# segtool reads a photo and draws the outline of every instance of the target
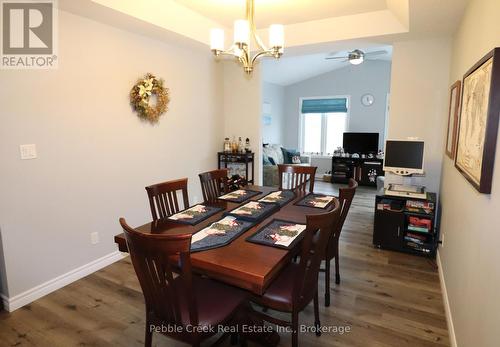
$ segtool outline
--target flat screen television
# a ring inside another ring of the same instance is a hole
[[[375,153],[378,152],[379,137],[379,133],[348,132],[343,133],[343,144],[344,152],[352,154],[354,153],[363,154]]]
[[[400,175],[423,174],[424,172],[424,141],[420,140],[387,140],[385,144],[385,153],[383,170],[395,173]]]

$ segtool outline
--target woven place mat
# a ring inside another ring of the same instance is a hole
[[[168,217],[167,219],[175,222],[184,224],[195,225],[212,216],[218,213],[223,210],[223,208],[205,205],[201,204],[198,204],[194,206],[179,212],[173,215]]]
[[[231,243],[235,239],[254,225],[254,223],[247,221],[239,220],[231,216],[227,216],[211,224],[207,227],[193,234],[191,244],[191,252],[195,252],[222,247]]]
[[[302,199],[295,203],[295,205],[299,206],[310,207],[314,208],[327,209],[333,202],[335,198],[334,196],[321,194],[311,193],[309,193]]]
[[[289,202],[295,198],[295,194],[293,191],[289,190],[281,190],[277,191],[274,191],[268,194],[262,198],[257,201],[261,202],[274,203],[278,204],[281,207],[285,205]]]
[[[306,225],[284,220],[274,219],[272,221],[261,228],[255,233],[246,239],[249,242],[285,249],[290,249],[304,236],[303,232],[306,228]]]
[[[279,205],[274,203],[268,203],[256,201],[250,201],[245,204],[238,207],[226,213],[226,215],[230,215],[240,219],[255,222],[259,221],[267,217],[275,212],[279,209]]]
[[[241,203],[249,199],[262,193],[263,192],[253,190],[245,189],[238,189],[238,190],[228,193],[219,197],[218,198],[218,199],[237,203]]]

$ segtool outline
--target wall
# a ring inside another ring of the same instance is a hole
[[[271,124],[262,124],[262,139],[263,143],[281,144],[283,140],[284,124],[283,125],[285,98],[285,91],[284,87],[273,83],[263,82],[262,87],[262,103],[269,103],[271,106],[271,115],[272,117]]]
[[[421,184],[427,187],[428,191],[438,192],[441,173],[442,153],[444,139],[443,132],[445,128],[445,121],[442,116],[447,113],[449,69],[449,63],[451,55],[451,40],[447,38],[438,39],[418,40],[393,43],[393,58],[392,63],[390,112],[387,138],[404,139],[408,137],[417,137],[425,141],[425,149],[424,162],[425,178],[412,180],[411,184]],[[401,178],[388,174],[386,178],[386,183],[396,181],[401,182]]]
[[[500,320],[500,301],[497,296],[500,291],[500,253],[498,249],[500,242],[500,141],[497,141],[492,193],[488,195],[478,193],[455,168],[452,160],[444,155],[441,190],[442,212],[441,232],[444,237],[444,246],[439,250],[452,316],[458,346],[498,346],[500,335],[498,324]],[[500,2],[496,0],[473,0],[469,5],[453,42],[453,51],[449,86],[456,80],[461,80],[464,73],[492,48],[500,46],[500,23],[497,18],[500,11]],[[446,130],[439,134],[444,140]],[[446,112],[441,116],[446,121]]]
[[[242,139],[249,138],[251,142],[251,148],[255,154],[255,182],[260,185],[262,181],[262,125],[261,121],[262,95],[262,85],[260,65],[257,65],[251,76],[247,76],[244,72],[240,64],[236,64],[233,59],[220,62],[223,67],[223,94],[224,136],[232,138],[234,135],[237,139],[241,135]],[[222,149],[222,139],[220,139],[220,148]]]
[[[139,225],[151,220],[145,188],[148,184],[188,176],[190,201],[200,200],[201,195],[197,173],[216,167],[216,151],[222,146],[223,130],[220,70],[209,50],[196,51],[183,49],[64,12],[59,13],[59,69],[52,71],[0,71],[0,158],[1,162],[0,197],[0,225],[7,276],[8,296],[12,297],[117,250],[112,237],[121,231],[117,219],[123,215],[131,225]],[[151,72],[164,79],[171,96],[169,110],[155,126],[141,121],[131,109],[128,98],[131,87],[145,72]],[[36,143],[39,159],[20,161],[19,144]],[[100,244],[91,245],[89,233],[100,232]]]
[[[391,63],[386,61],[368,61],[358,66],[352,65],[293,84],[285,88],[285,111],[286,115],[284,144],[289,148],[298,148],[299,124],[299,97],[351,95],[351,100],[349,124],[349,131],[370,132],[380,132],[380,146],[383,147],[386,109],[386,99],[390,86]],[[362,106],[361,101],[361,96],[366,93],[372,93],[375,98],[375,103],[370,107]]]

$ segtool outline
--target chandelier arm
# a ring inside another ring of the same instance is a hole
[[[252,67],[258,58],[259,59],[261,57],[268,56],[272,56],[274,57],[275,55],[272,50],[267,50],[259,52],[252,58],[251,63]]]
[[[255,8],[254,4],[254,0],[247,0],[246,12],[246,16],[249,23],[252,36],[254,40],[262,51],[266,51],[268,50],[260,38],[257,34],[257,32],[254,19]]]

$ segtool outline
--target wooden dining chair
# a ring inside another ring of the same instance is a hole
[[[325,256],[326,245],[334,227],[338,223],[340,216],[340,202],[335,198],[333,205],[333,210],[327,213],[306,216],[307,224],[304,237],[302,241],[299,263],[290,262],[271,284],[262,296],[253,296],[250,300],[264,307],[283,312],[291,313],[291,321],[286,321],[269,316],[264,313],[255,311],[254,314],[266,321],[282,326],[288,326],[292,328],[292,347],[298,347],[298,315],[310,302],[314,302],[315,323],[318,337],[320,333],[319,307],[318,296],[318,276],[320,265]]]
[[[325,306],[330,306],[330,263],[332,259],[335,259],[335,283],[340,285],[339,258],[339,237],[355,194],[358,183],[352,177],[349,181],[348,187],[344,188],[339,188],[340,216],[338,223],[334,228],[334,231],[331,235],[327,247],[325,261],[325,269],[320,269],[325,272]]]
[[[199,174],[204,202],[207,203],[211,203],[216,202],[218,197],[224,194],[229,192],[228,185],[228,169],[220,169]]]
[[[278,165],[279,179],[279,189],[281,190],[286,189],[302,191],[306,191],[307,187],[307,183],[309,182],[308,192],[312,193],[314,189],[315,175],[317,167],[311,166],[302,166],[281,164]]]
[[[151,212],[153,220],[164,219],[180,211],[189,207],[189,201],[187,187],[188,179],[186,178],[170,181],[169,181],[145,187],[149,200]],[[183,206],[180,205],[178,199],[178,191],[182,192],[182,198]]]
[[[190,254],[191,234],[147,234],[141,233],[130,227],[122,217],[119,221],[123,228],[130,256],[144,296],[146,309],[146,315],[145,346],[152,346],[152,333],[158,330],[163,334],[172,338],[198,347],[202,341],[217,333],[217,329],[211,331],[207,328],[223,325],[236,326],[234,321],[237,313],[248,305],[247,294],[239,290],[208,279],[193,275],[192,271]],[[179,257],[180,271],[178,275],[174,274],[172,262],[173,257]],[[161,327],[178,328],[167,331]]]

